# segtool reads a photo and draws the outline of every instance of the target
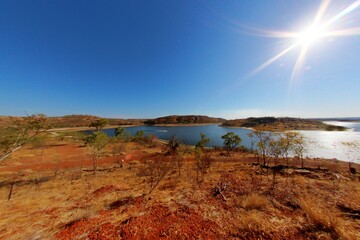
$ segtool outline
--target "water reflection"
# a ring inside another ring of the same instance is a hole
[[[308,151],[304,156],[313,157],[322,157],[331,159],[334,158],[347,161],[349,159],[352,161],[360,163],[360,123],[348,122],[331,122],[331,124],[345,126],[353,129],[348,131],[300,131],[306,138],[309,143]],[[228,132],[234,132],[242,138],[242,144],[250,149],[251,143],[249,138],[247,135],[251,130],[240,128],[235,128],[223,127],[216,125],[207,125],[205,126],[139,126],[126,128],[129,133],[134,134],[138,131],[141,130],[148,134],[153,134],[160,139],[168,140],[173,135],[175,135],[181,139],[185,144],[195,145],[200,138],[200,133],[203,133],[211,139],[207,146],[211,147],[224,145],[221,137]],[[351,148],[343,144],[345,142],[352,142],[358,145],[358,149]],[[112,137],[114,134],[114,129],[106,129],[105,132]]]

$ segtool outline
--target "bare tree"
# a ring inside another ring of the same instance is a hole
[[[159,159],[155,161],[150,160],[146,161],[146,169],[148,173],[149,179],[148,177],[148,182],[150,186],[149,194],[153,193],[152,192],[165,177],[170,171],[172,167],[172,163],[170,161],[162,160]]]

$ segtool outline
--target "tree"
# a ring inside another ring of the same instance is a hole
[[[205,146],[209,143],[210,139],[211,138],[206,138],[206,135],[202,133],[200,133],[200,138],[201,138],[197,143],[195,146],[196,147],[198,147],[202,149],[203,150]]]
[[[124,159],[122,157],[123,154],[125,154],[125,149],[126,149],[124,145],[122,143],[115,145],[112,149],[112,153],[115,158],[117,163],[118,163],[119,167],[122,167],[124,162]]]
[[[289,164],[289,155],[294,149],[294,143],[297,138],[299,138],[300,133],[289,131],[291,132],[286,132],[283,134],[282,135],[280,139],[280,143],[282,151],[282,156],[286,161],[287,167]]]
[[[143,130],[139,130],[135,133],[134,138],[135,141],[142,140],[143,140],[144,136],[145,136],[145,132]]]
[[[174,135],[173,135],[169,138],[168,142],[167,146],[166,144],[167,154],[168,154],[172,155],[177,154],[178,149],[181,145],[181,140]]]
[[[148,176],[149,176],[148,182],[150,186],[149,194],[153,193],[152,192],[165,177],[171,170],[172,169],[172,165],[171,161],[167,161],[162,159],[158,159],[155,161],[149,160],[145,162],[146,170],[148,172]]]
[[[93,167],[94,174],[96,174],[97,167],[98,163],[98,159],[101,152],[106,146],[109,142],[109,139],[107,135],[103,132],[96,132],[94,133],[89,135],[85,137],[84,141],[86,145],[90,147],[92,151]]]
[[[124,128],[119,126],[120,127],[118,127],[114,130],[114,134],[116,136],[114,137],[123,138],[125,134],[125,130]]]
[[[105,126],[106,125],[108,124],[108,120],[106,119],[99,119],[95,120],[96,121],[90,123],[89,127],[91,127],[95,128],[95,131],[98,132],[102,130]]]
[[[272,134],[271,132],[259,131],[254,131],[254,138],[258,139],[257,140],[257,145],[256,143],[258,154],[262,157],[263,163],[263,165],[266,165],[267,160],[267,156],[269,155],[270,146],[270,142],[272,138]]]
[[[234,149],[240,145],[242,139],[237,135],[233,132],[228,132],[228,133],[222,136],[221,138],[224,139],[224,148],[227,150],[228,154],[229,156],[230,154],[230,152],[234,150]]]
[[[204,180],[204,176],[208,169],[209,169],[211,162],[211,160],[209,156],[204,155],[204,154],[201,148],[197,146],[198,147],[195,147],[194,155],[195,155],[196,164],[197,182],[203,181]],[[201,179],[200,181],[199,175],[200,173]]]
[[[304,155],[307,150],[307,142],[305,138],[301,133],[297,133],[295,138],[293,140],[293,146],[294,152],[301,160],[301,167],[304,168]]]
[[[269,151],[268,151],[270,156],[274,158],[274,164],[276,165],[278,163],[279,157],[280,157],[282,152],[281,145],[279,139],[275,138],[272,138],[269,143]],[[269,165],[269,162],[268,163]]]
[[[26,144],[30,142],[33,138],[37,136],[41,133],[46,131],[50,127],[47,123],[47,117],[43,114],[34,114],[23,118],[14,118],[12,122],[12,126],[4,130],[0,135],[0,161],[5,159],[11,154]]]

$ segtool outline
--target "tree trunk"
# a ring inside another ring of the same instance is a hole
[[[22,147],[22,145],[19,146],[11,150],[0,157],[0,161],[5,160],[8,156]]]

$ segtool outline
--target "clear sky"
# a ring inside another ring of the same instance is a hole
[[[216,117],[237,118],[257,116],[334,117],[360,116],[360,34],[360,12],[359,1],[323,1],[307,0],[201,1],[143,0],[103,1],[1,0],[0,5],[0,115],[23,115],[27,113],[44,113],[50,116],[70,114],[89,114],[107,117],[134,118],[149,118],[175,114],[202,114]],[[268,29],[282,31],[301,32],[313,24],[315,17],[323,4],[327,7],[323,12],[320,23],[329,23],[328,28],[340,33],[326,36],[312,36],[304,62],[298,66],[295,75],[293,69],[305,44],[301,42],[281,57],[260,71],[255,71],[259,66],[302,38],[270,37],[264,35],[276,35],[274,31],[270,33],[259,29]]]

